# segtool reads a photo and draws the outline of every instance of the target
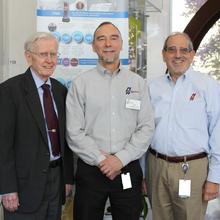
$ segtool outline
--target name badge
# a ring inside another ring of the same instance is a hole
[[[124,174],[122,172],[121,176],[123,188],[124,190],[127,189],[132,188],[131,180],[129,171],[128,173]]]
[[[126,99],[126,108],[129,109],[140,110],[141,105],[141,101],[133,99]]]
[[[179,182],[179,197],[182,198],[189,198],[191,194],[191,180],[180,179]]]

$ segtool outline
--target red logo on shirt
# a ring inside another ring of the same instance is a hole
[[[196,95],[196,93],[192,93],[191,98],[190,96],[190,101],[193,101]]]

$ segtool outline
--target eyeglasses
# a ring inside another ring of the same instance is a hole
[[[32,51],[28,51],[33,54],[34,54],[43,59],[46,59],[50,57],[52,59],[56,59],[60,54],[57,52],[49,52],[51,53],[46,52],[42,52],[38,53]]]
[[[178,49],[174,46],[170,47],[164,48],[165,51],[171,54],[176,54],[178,50],[180,53],[181,54],[186,55],[192,51],[192,49],[188,48],[180,48]]]

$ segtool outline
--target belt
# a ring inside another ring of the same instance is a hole
[[[168,156],[160,153],[151,148],[149,148],[149,152],[156,156],[156,157],[167,161],[170,162],[176,163],[188,161],[199,159],[206,157],[207,157],[207,153],[206,152],[202,152],[197,154],[188,155],[184,156]]]
[[[49,167],[50,168],[54,168],[58,166],[61,166],[62,161],[61,157],[55,160],[51,161],[50,160]]]

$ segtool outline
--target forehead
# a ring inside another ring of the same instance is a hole
[[[34,47],[40,49],[45,49],[49,48],[52,49],[56,49],[58,48],[58,44],[56,40],[52,38],[45,39],[41,38],[43,39],[39,39],[34,43]]]
[[[176,35],[172,36],[168,39],[167,44],[168,48],[170,46],[177,46],[184,47],[188,47],[189,43],[188,39],[183,35]]]
[[[97,38],[99,36],[104,36],[119,35],[120,37],[120,34],[116,27],[114,27],[114,26],[110,24],[105,24],[107,25],[104,25],[97,29],[96,33],[95,34],[95,38]]]

